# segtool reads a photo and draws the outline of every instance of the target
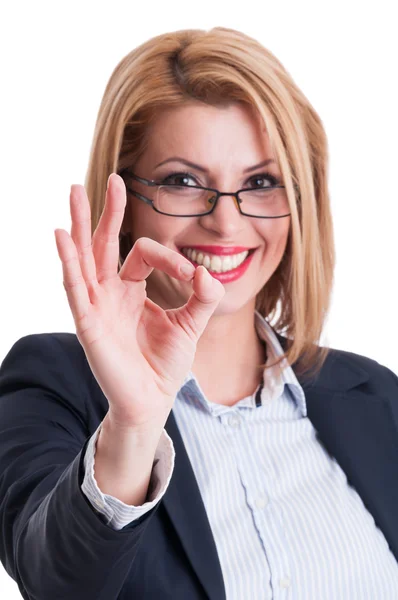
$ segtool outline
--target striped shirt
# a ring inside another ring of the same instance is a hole
[[[173,412],[201,492],[221,564],[227,600],[398,600],[398,564],[382,533],[356,491],[347,481],[345,473],[316,437],[316,431],[307,415],[305,395],[291,367],[284,360],[281,370],[265,370],[261,392],[244,398],[232,406],[225,406],[208,401],[193,373],[189,373],[175,400]],[[88,444],[85,459],[85,474],[82,490],[110,527],[120,529],[149,511],[165,494],[173,472],[175,455],[172,440],[164,429],[157,449],[151,482],[153,486],[149,500],[139,507],[130,506],[100,491],[94,477],[95,444],[100,426]],[[259,337],[267,343],[267,362],[284,353],[272,328],[256,310],[256,327]]]

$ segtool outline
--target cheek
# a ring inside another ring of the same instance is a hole
[[[289,226],[285,227],[283,232],[280,237],[279,246],[279,251],[281,256],[281,258],[286,250],[288,244],[290,231],[290,226],[288,225]]]
[[[141,237],[147,237],[160,242],[167,228],[164,223],[162,216],[158,214],[149,207],[140,202],[131,212],[131,228],[133,240],[134,241]]]
[[[269,227],[268,232],[264,232],[263,236],[265,241],[265,254],[270,261],[279,263],[283,256],[286,250],[288,242],[290,229],[289,224],[282,224],[275,228]]]
[[[290,228],[290,221],[287,221],[281,228],[280,234],[279,237],[279,245],[283,250],[286,246],[289,238]]]
[[[183,239],[190,239],[190,235],[187,232],[188,223],[189,219],[180,219],[159,214],[151,208],[138,200],[139,203],[131,209],[131,229],[133,242],[140,237],[148,237],[168,247],[173,247]]]
[[[285,219],[281,219],[282,222],[276,223],[274,219],[274,222],[267,223],[266,227],[262,231],[262,236],[265,241],[266,246],[276,251],[285,247],[287,243],[289,235],[290,229],[290,220],[288,221]]]
[[[147,235],[148,225],[150,222],[148,212],[145,205],[139,201],[138,202],[132,201],[132,206],[130,210],[130,226],[132,234],[133,242],[135,242],[138,238],[143,237],[150,237]]]

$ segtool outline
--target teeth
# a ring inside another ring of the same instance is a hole
[[[229,271],[235,268],[244,262],[249,252],[245,251],[236,255],[224,256],[207,254],[188,248],[183,248],[182,253],[198,264],[203,264],[208,269],[213,272],[217,272],[217,273]]]
[[[206,268],[207,269],[211,268],[210,267],[211,262],[210,257],[206,255],[205,257],[204,255],[203,263],[202,263]]]

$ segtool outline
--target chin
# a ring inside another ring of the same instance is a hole
[[[211,316],[224,316],[231,315],[241,312],[239,311],[247,310],[249,306],[253,307],[250,310],[254,312],[256,297],[250,298],[239,298],[239,294],[229,294],[228,290]]]

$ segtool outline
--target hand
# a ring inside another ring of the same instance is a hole
[[[163,427],[171,410],[177,393],[192,366],[198,341],[212,315],[225,292],[221,283],[212,277],[202,265],[196,268],[180,254],[149,238],[138,238],[118,274],[117,270],[119,253],[119,235],[126,204],[126,188],[120,175],[112,174],[109,179],[104,209],[95,232],[91,238],[91,211],[85,188],[80,185],[73,185],[70,193],[71,235],[62,229],[55,229],[56,246],[62,265],[64,286],[76,328],[76,333],[95,378],[109,402],[109,417],[119,426],[148,431],[156,424]],[[179,280],[192,281],[192,294],[185,305],[176,309],[163,310],[146,296],[146,279],[155,267]],[[185,265],[192,271],[186,275],[181,270]]]

